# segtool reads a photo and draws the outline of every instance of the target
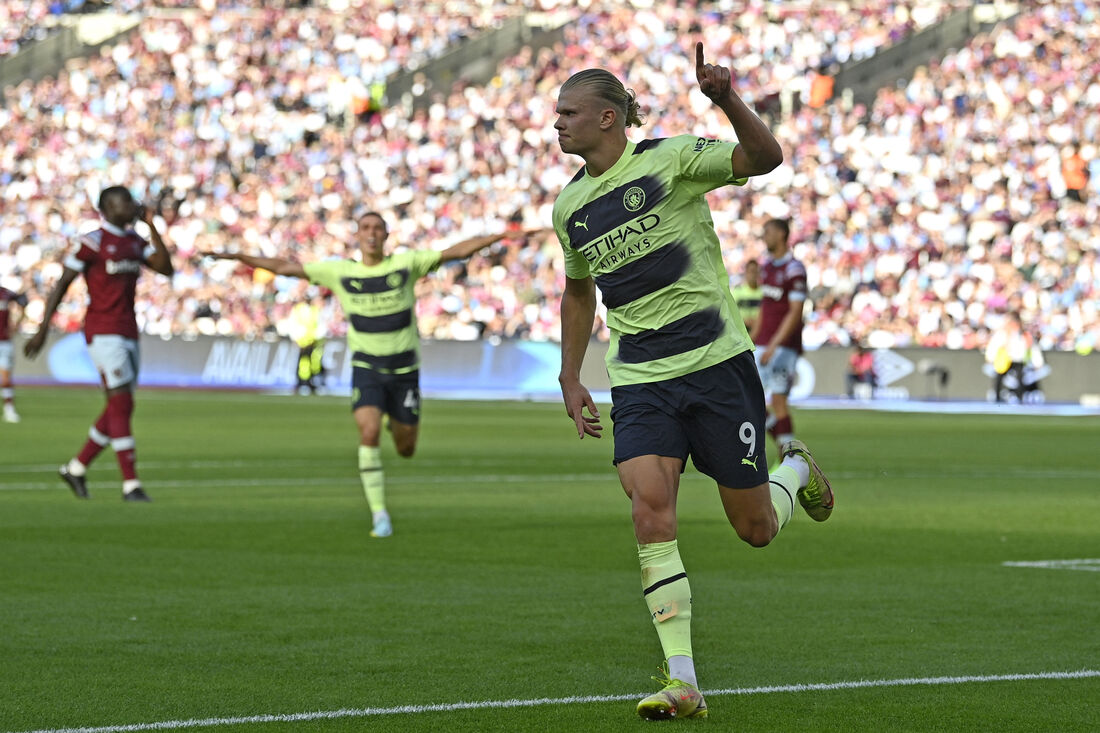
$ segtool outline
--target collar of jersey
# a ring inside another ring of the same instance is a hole
[[[126,230],[120,228],[105,220],[102,223],[102,228],[110,233],[120,237],[126,235]]]
[[[636,144],[632,141],[628,140],[623,152],[619,159],[609,169],[599,176],[593,176],[588,172],[587,165],[585,167],[585,173],[587,177],[595,181],[599,181],[604,179],[615,173],[620,167],[624,166],[632,155]]]

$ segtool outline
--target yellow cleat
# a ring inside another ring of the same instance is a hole
[[[796,455],[802,457],[808,465],[810,475],[808,484],[797,492],[799,502],[810,517],[816,521],[822,522],[828,519],[834,507],[834,497],[830,483],[816,463],[804,443],[797,440],[791,440],[782,447],[781,456]]]
[[[667,668],[662,668],[662,677],[653,677],[655,681],[664,686],[660,691],[644,698],[638,703],[637,712],[640,717],[649,720],[664,720],[678,718],[702,719],[707,717],[707,707],[702,694],[695,686],[681,680],[669,678]]]

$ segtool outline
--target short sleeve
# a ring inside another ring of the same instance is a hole
[[[563,245],[566,276],[571,279],[584,279],[590,276],[590,267],[588,262],[583,255],[578,251],[574,250],[570,247]]]
[[[303,269],[309,281],[327,288],[334,291],[339,281],[339,269],[342,262],[333,260],[305,263]]]
[[[744,185],[748,179],[735,177],[732,167],[732,155],[738,143],[690,136],[679,136],[675,138],[679,176],[682,181],[689,182],[697,192],[704,193],[726,185]]]
[[[590,269],[589,264],[582,254],[571,247],[570,240],[567,230],[566,218],[560,205],[556,205],[553,212],[553,222],[555,233],[563,250],[566,276],[571,279],[584,279],[590,276]]]
[[[437,251],[417,251],[413,253],[410,264],[410,272],[415,279],[419,279],[438,267],[441,259],[441,252]]]
[[[93,234],[84,234],[73,240],[63,262],[64,267],[78,272],[83,273],[89,265],[98,258],[98,245],[93,239]]]

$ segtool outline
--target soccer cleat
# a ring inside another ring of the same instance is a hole
[[[3,411],[3,418],[5,422],[12,423],[18,423],[22,420],[12,404],[5,404]]]
[[[809,468],[809,480],[807,485],[798,490],[797,495],[800,503],[808,515],[816,521],[822,522],[828,519],[834,507],[834,497],[830,483],[816,463],[804,443],[797,440],[791,440],[782,447],[781,454],[784,458],[789,455],[799,456],[805,460]]]
[[[128,492],[124,492],[122,496],[123,501],[132,502],[151,502],[152,500],[143,490],[141,487],[137,487]]]
[[[688,718],[701,719],[707,717],[707,707],[702,694],[696,687],[686,682],[669,677],[667,666],[661,666],[661,676],[651,678],[663,686],[661,690],[641,700],[637,706],[637,714],[645,720],[664,720],[678,718]]]
[[[370,536],[376,538],[383,538],[390,537],[393,533],[392,524],[388,515],[382,515],[374,521]]]
[[[85,476],[79,476],[72,474],[69,470],[67,465],[63,465],[59,468],[58,473],[62,480],[66,482],[74,494],[77,498],[86,499],[90,497],[87,489]]]

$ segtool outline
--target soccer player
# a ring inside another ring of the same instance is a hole
[[[795,438],[789,403],[789,395],[794,382],[797,361],[802,353],[803,308],[807,295],[807,279],[805,267],[791,253],[789,243],[790,230],[787,220],[773,219],[764,224],[763,237],[769,257],[761,269],[762,298],[759,318],[751,336],[756,347],[757,364],[768,399],[767,430],[779,447]]]
[[[732,89],[729,69],[704,63],[702,43],[696,46],[696,72],[700,89],[728,118],[740,144],[686,135],[631,142],[625,127],[642,124],[635,96],[611,72],[593,68],[572,75],[559,90],[555,126],[562,151],[580,156],[585,164],[558,196],[553,209],[553,222],[565,253],[566,285],[562,300],[562,365],[559,379],[566,409],[580,437],[601,435],[600,413],[579,376],[595,314],[595,286],[601,290],[611,337],[606,363],[611,384],[614,460],[623,489],[630,499],[644,596],[667,662],[664,689],[640,701],[636,710],[642,718],[705,717],[708,709],[698,687],[691,642],[692,595],[678,549],[676,506],[679,478],[690,454],[697,469],[716,480],[726,517],[741,539],[758,548],[768,544],[791,517],[796,497],[815,520],[825,521],[834,506],[831,487],[801,442],[784,446],[782,465],[769,477],[763,437],[765,401],[751,353],[752,345],[732,297],[705,194],[721,186],[745,184],[747,177],[769,172],[783,161],[780,146],[767,128]]]
[[[755,259],[745,262],[743,282],[735,287],[732,292],[737,306],[747,330],[751,333],[758,321],[762,297],[762,292],[759,281],[760,275],[760,265]]]
[[[418,280],[445,262],[463,259],[506,237],[505,233],[472,238],[458,243],[442,251],[414,251],[388,255],[385,246],[389,228],[380,213],[368,212],[358,217],[358,244],[362,259],[321,261],[303,264],[284,259],[223,252],[204,252],[209,256],[240,261],[246,265],[266,269],[278,275],[303,278],[334,291],[348,321],[347,341],[352,357],[352,411],[360,436],[358,459],[361,481],[372,516],[372,537],[390,537],[394,531],[386,506],[384,475],[379,445],[383,414],[389,416],[388,427],[399,455],[411,458],[416,447],[420,414],[419,370],[419,336],[415,314],[415,286]]]
[[[296,303],[292,309],[289,317],[291,323],[290,334],[299,348],[299,356],[296,368],[296,394],[316,394],[323,378],[323,358],[324,344],[321,335],[321,306],[315,299],[311,298]]]
[[[994,400],[999,403],[1006,401],[1007,396],[1011,396],[1016,403],[1021,402],[1025,391],[1024,378],[1026,367],[1033,357],[1033,338],[1023,326],[1022,318],[1017,311],[1010,311],[1004,318],[1002,324],[993,333],[986,347],[985,354],[986,361],[994,368],[993,389]]]
[[[147,502],[151,499],[144,491],[136,469],[135,442],[131,428],[135,389],[139,371],[138,329],[135,312],[136,285],[143,266],[169,277],[174,273],[171,257],[155,225],[153,209],[141,206],[124,186],[111,186],[101,191],[98,206],[102,219],[100,228],[77,238],[65,259],[62,274],[47,300],[42,322],[37,332],[24,346],[25,356],[34,359],[44,344],[52,317],[73,280],[80,274],[84,276],[89,298],[83,327],[89,354],[100,375],[106,395],[106,407],[90,429],[87,440],[78,455],[59,469],[60,475],[78,498],[87,499],[86,469],[109,443],[114,451],[123,476],[122,499],[133,502]],[[130,227],[139,217],[149,226],[151,242],[147,242]]]
[[[11,335],[18,327],[23,311],[28,302],[26,295],[0,286],[0,399],[3,403],[3,418],[6,423],[18,423],[21,419],[14,405],[14,392],[12,378],[14,351]]]

